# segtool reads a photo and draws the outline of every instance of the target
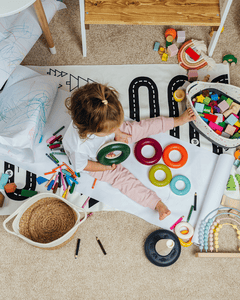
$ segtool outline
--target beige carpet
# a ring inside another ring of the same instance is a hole
[[[80,228],[75,238],[63,248],[53,251],[45,251],[31,246],[6,232],[0,226],[0,276],[1,280],[0,299],[9,300],[44,299],[51,300],[68,299],[73,300],[78,299],[105,300],[109,299],[166,300],[180,299],[191,300],[225,299],[232,300],[239,299],[240,289],[238,279],[240,259],[212,259],[194,258],[197,247],[182,248],[182,253],[178,261],[173,265],[167,268],[156,267],[147,260],[144,253],[144,242],[148,235],[158,228],[132,215],[122,212],[99,212],[90,217]],[[152,50],[155,40],[164,43],[164,32],[167,27],[153,26],[138,26],[92,25],[87,33],[88,57],[82,58],[78,0],[66,0],[68,9],[58,12],[51,22],[50,27],[56,45],[57,55],[51,55],[46,45],[45,38],[41,37],[24,60],[22,65],[66,65],[155,64],[162,63],[157,53]],[[225,29],[220,38],[213,57],[220,64],[223,55],[230,53],[238,57],[240,31],[239,20],[240,2],[235,0],[232,6],[225,25]],[[219,240],[222,251],[236,252],[237,242],[235,231],[224,228]],[[179,26],[174,28],[185,30],[187,39],[201,39],[208,43],[210,27],[189,27]],[[240,87],[239,64],[235,68],[231,68],[231,83]],[[81,238],[79,257],[75,261],[74,256],[77,237]],[[103,255],[96,241],[96,235],[100,238],[108,255]],[[171,58],[167,63],[177,63],[176,58]],[[1,222],[7,217],[0,217]]]

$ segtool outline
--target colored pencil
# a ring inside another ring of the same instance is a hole
[[[88,197],[82,206],[82,208],[84,208],[89,200],[90,200],[90,197]]]
[[[58,133],[63,129],[66,127],[64,126],[63,126],[60,128],[55,132],[54,132],[53,136],[54,136]]]
[[[96,239],[104,255],[106,255],[107,254],[101,242],[98,238],[97,236]]]
[[[189,212],[187,219],[187,221],[188,223],[191,217],[194,206],[192,205]]]
[[[48,158],[52,160],[55,164],[59,166],[59,164],[50,156],[46,153],[45,153]]]
[[[184,217],[185,216],[180,217],[170,228],[170,230],[173,230],[176,226],[177,224],[181,222]]]
[[[79,251],[80,242],[80,238],[79,240],[78,238],[77,243],[75,254],[75,259],[77,259]]]
[[[95,177],[92,187],[92,189],[94,189],[97,179]]]
[[[198,210],[197,209],[197,194],[195,191],[194,200],[194,211]]]

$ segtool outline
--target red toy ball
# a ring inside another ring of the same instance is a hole
[[[134,153],[137,160],[141,163],[145,165],[153,165],[157,163],[161,158],[163,153],[161,145],[155,140],[151,138],[144,138],[137,142],[137,143],[134,149]],[[142,148],[147,145],[148,145],[152,146],[155,150],[155,155],[152,157],[148,158],[143,156],[141,152]]]

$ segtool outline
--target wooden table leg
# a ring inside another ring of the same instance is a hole
[[[56,54],[56,51],[52,37],[48,24],[47,20],[42,4],[41,0],[36,0],[34,4],[34,6],[39,22],[43,32],[44,33],[50,50],[52,54]]]
[[[80,14],[81,31],[82,39],[82,49],[83,57],[85,57],[87,56],[87,52],[86,37],[85,20],[85,1],[83,0],[79,0]]]
[[[208,48],[208,56],[211,57],[212,57],[213,53],[220,35],[226,19],[231,6],[233,0],[225,0],[222,10],[221,23],[217,31],[218,32],[214,32],[212,37],[211,40],[210,44]]]

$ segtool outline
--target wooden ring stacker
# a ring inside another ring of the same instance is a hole
[[[145,249],[145,253],[150,262],[157,266],[162,267],[166,267],[171,265],[177,261],[181,253],[181,246],[178,237],[172,232],[168,230],[161,229],[153,232],[148,236],[145,242],[144,249]],[[169,254],[165,256],[161,256],[156,250],[156,246],[157,242],[161,239],[169,239],[173,240],[175,244],[173,248]]]
[[[177,224],[174,229],[175,233],[178,237],[179,238],[183,240],[187,240],[191,239],[194,233],[194,229],[192,225],[187,222],[181,222]],[[183,229],[187,228],[188,232],[187,234],[183,234],[182,231],[183,233]]]
[[[162,164],[158,164],[153,166],[152,166],[149,172],[149,179],[152,184],[159,187],[163,187],[169,184],[172,178],[172,174],[171,171],[166,165]],[[165,171],[166,177],[164,180],[160,181],[155,178],[155,172],[159,170]]]
[[[236,159],[240,160],[240,150],[236,150],[234,154],[235,159]]]
[[[162,148],[158,141],[154,140],[156,139],[148,138],[144,138],[140,140],[139,140],[136,145],[134,149],[134,153],[137,160],[141,163],[145,165],[153,165],[157,163],[161,158],[163,153]],[[148,145],[152,146],[155,150],[155,154],[153,157],[147,158],[143,156],[141,152],[143,147],[145,146]]]
[[[126,160],[130,154],[130,148],[127,144],[122,142],[118,142],[114,141],[115,142],[110,142],[101,146],[98,151],[97,154],[97,159],[101,164],[106,165],[119,164]],[[119,151],[121,152],[117,155],[113,157],[109,158],[106,157],[106,155],[115,151]]]
[[[186,94],[185,93],[182,89],[178,89],[174,92],[173,97],[176,102],[182,102],[180,101],[184,100]]]
[[[191,183],[189,179],[185,176],[181,175],[177,175],[171,180],[170,185],[170,187],[173,193],[179,196],[181,196],[185,195],[190,191],[191,187]],[[177,181],[183,181],[185,184],[185,188],[182,190],[177,189],[176,186]]]
[[[170,144],[164,149],[163,156],[163,160],[166,165],[172,168],[179,168],[185,165],[188,159],[188,154],[185,148],[182,146],[178,144]],[[172,151],[175,150],[179,151],[181,155],[181,159],[179,161],[175,162],[171,160],[170,161],[169,155],[171,151]]]

